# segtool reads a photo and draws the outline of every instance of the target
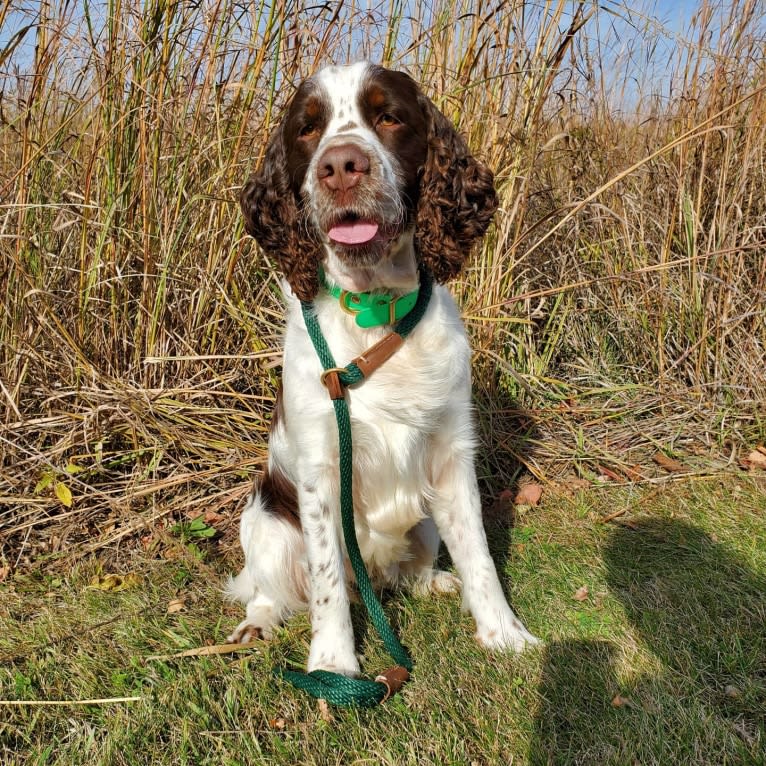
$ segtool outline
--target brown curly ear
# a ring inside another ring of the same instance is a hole
[[[253,236],[261,247],[276,258],[293,292],[300,300],[311,301],[319,290],[318,269],[323,257],[320,244],[309,235],[313,227],[301,214],[286,171],[286,157],[283,123],[275,130],[270,139],[262,165],[248,180],[241,191],[239,201],[244,218],[246,231]]]
[[[423,108],[427,110],[429,122],[428,153],[422,174],[418,207],[416,213],[416,245],[421,262],[431,271],[438,282],[445,282],[458,274],[475,240],[484,235],[498,204],[491,170],[471,155],[466,143],[444,115],[423,95]]]

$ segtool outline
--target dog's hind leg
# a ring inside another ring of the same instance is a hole
[[[461,592],[461,580],[455,575],[446,571],[435,569],[434,564],[438,555],[441,540],[435,523],[432,518],[426,517],[407,533],[410,541],[410,558],[400,564],[400,571],[403,578],[411,584],[412,591],[418,595],[435,595]]]
[[[245,565],[236,578],[230,578],[226,588],[226,595],[233,600],[241,601],[246,607],[246,617],[226,640],[231,643],[245,643],[256,638],[271,638],[274,627],[280,625],[292,612],[306,610],[308,586],[304,545],[300,526],[286,514],[277,514],[267,501],[271,500],[267,477],[248,502],[242,514],[240,525],[240,538],[245,557]]]

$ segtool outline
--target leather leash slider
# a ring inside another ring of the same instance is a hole
[[[359,369],[365,379],[388,360],[404,344],[404,338],[396,332],[391,332],[352,361]],[[321,374],[320,379],[322,383],[327,389],[331,399],[344,399],[344,387],[338,375],[348,372],[347,368],[334,367],[326,370]]]
[[[375,682],[384,684],[387,690],[386,694],[381,701],[381,704],[391,696],[397,693],[401,688],[409,679],[410,675],[406,668],[402,666],[394,666],[383,671],[375,678]]]
[[[320,379],[321,383],[327,388],[331,400],[340,399],[344,399],[344,388],[339,376],[340,373],[347,372],[346,368],[339,368],[335,367],[326,370],[321,374]]]
[[[391,332],[371,347],[354,359],[353,362],[360,370],[366,379],[369,375],[391,357],[404,343],[402,336],[395,332]]]

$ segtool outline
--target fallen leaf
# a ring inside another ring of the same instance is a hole
[[[175,613],[181,611],[185,608],[185,600],[178,598],[180,599],[174,599],[169,602],[167,608],[167,613],[170,614]]]
[[[514,505],[520,505],[537,506],[541,498],[543,491],[543,489],[541,485],[534,483],[528,483],[519,487],[519,489],[514,499]]]
[[[671,473],[677,473],[686,472],[690,469],[679,461],[669,457],[661,452],[657,452],[652,457],[653,462],[654,462],[664,470]]]
[[[724,692],[725,696],[731,699],[739,699],[742,695],[740,689],[733,685],[730,684],[725,686]]]
[[[587,600],[589,596],[589,590],[587,586],[583,585],[574,593],[572,598],[577,601],[582,602]]]
[[[211,510],[207,510],[204,514],[203,518],[206,524],[210,525],[214,525],[221,522],[225,520],[225,516],[222,514]]]
[[[286,719],[279,717],[281,718],[275,718],[269,719],[268,724],[270,728],[276,730],[281,731],[285,729],[287,725]]]
[[[641,481],[645,478],[642,473],[639,465],[632,465],[634,466],[623,467],[623,471],[630,481],[636,482]]]
[[[323,721],[329,724],[334,722],[334,718],[331,713],[327,701],[321,698],[318,701],[318,706],[320,717]]]
[[[60,482],[55,483],[54,491],[56,496],[65,507],[70,508],[73,503],[73,498],[71,490],[64,484]]]
[[[613,707],[634,707],[634,703],[628,698],[618,694],[612,699],[611,703]]]
[[[88,586],[89,589],[95,589],[107,592],[114,592],[126,590],[133,588],[139,585],[141,581],[140,576],[134,573],[130,573],[125,575],[114,574],[96,575],[92,578]]]
[[[609,479],[618,483],[624,483],[624,478],[620,475],[614,471],[603,465],[597,464],[597,467],[600,474],[601,475]]]
[[[750,452],[744,462],[746,463],[748,470],[752,470],[757,469],[762,470],[766,470],[766,453],[762,452],[763,448],[756,448]]]

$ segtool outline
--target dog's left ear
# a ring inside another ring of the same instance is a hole
[[[430,270],[438,282],[443,283],[456,276],[469,255],[472,244],[485,233],[498,206],[492,171],[471,155],[465,141],[455,130],[450,122],[425,96],[421,96],[422,106],[428,116],[428,155],[422,172],[419,201],[416,216],[416,245],[421,262]]]

